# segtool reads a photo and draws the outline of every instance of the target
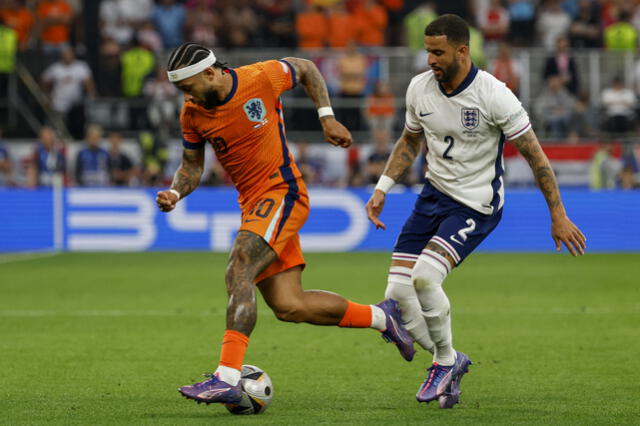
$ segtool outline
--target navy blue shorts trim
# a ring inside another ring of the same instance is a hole
[[[456,201],[434,188],[428,181],[417,199],[412,213],[405,223],[393,249],[393,259],[415,261],[430,240],[432,240],[442,246],[459,265],[496,227],[502,216],[502,208],[491,215],[484,215]]]

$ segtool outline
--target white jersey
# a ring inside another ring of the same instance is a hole
[[[504,201],[503,173],[504,169],[502,154],[504,141],[514,139],[528,131],[531,127],[528,115],[517,98],[505,85],[490,74],[472,66],[470,73],[454,92],[446,94],[430,70],[413,78],[407,90],[406,99],[406,130],[413,133],[424,132],[428,150],[427,155],[428,170],[425,177],[435,188],[457,201],[481,213],[489,215],[502,208]]]

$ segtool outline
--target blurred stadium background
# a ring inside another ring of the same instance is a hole
[[[269,424],[425,424],[425,409],[436,422],[478,424],[546,423],[551,424],[638,424],[640,384],[631,379],[638,370],[640,191],[638,122],[640,86],[640,0],[182,0],[0,0],[0,424],[188,424],[230,421],[225,409],[191,405],[179,399],[175,390],[214,364],[226,305],[223,281],[226,254],[239,223],[235,192],[209,149],[202,186],[166,216],[155,209],[155,191],[168,186],[179,163],[182,148],[178,117],[182,98],[165,78],[164,66],[169,50],[187,40],[209,45],[231,68],[266,59],[297,56],[314,60],[327,80],[336,114],[353,132],[356,144],[347,151],[323,143],[315,109],[300,87],[284,95],[288,140],[310,189],[312,213],[300,236],[307,254],[306,288],[325,288],[371,304],[383,296],[390,248],[414,202],[426,166],[421,159],[389,196],[383,216],[388,231],[374,231],[363,208],[404,124],[404,94],[411,77],[427,68],[422,48],[424,27],[440,13],[458,13],[472,25],[472,56],[476,65],[495,74],[515,92],[532,116],[533,124],[556,171],[568,213],[587,236],[588,254],[580,259],[545,253],[553,250],[547,210],[526,163],[508,143],[505,148],[506,205],[501,225],[447,282],[457,340],[477,363],[465,385],[464,403],[451,412],[416,404],[412,394],[424,377],[422,367],[430,362],[424,352],[412,364],[400,363],[396,352],[377,338],[343,330],[277,323],[263,303],[247,360],[267,370],[274,381],[277,398],[260,423]]]
[[[638,196],[633,190],[640,186],[637,114],[640,109],[640,65],[637,48],[640,25],[640,2],[608,0],[415,1],[391,0],[233,0],[109,0],[85,2],[74,0],[1,0],[0,53],[0,186],[5,206],[0,213],[0,252],[47,250],[118,250],[227,249],[238,218],[227,176],[210,154],[201,188],[168,217],[153,210],[154,189],[168,186],[180,160],[181,148],[178,118],[182,97],[166,79],[164,66],[169,50],[188,39],[206,44],[233,67],[261,60],[295,55],[313,60],[322,71],[330,89],[336,114],[353,132],[357,144],[350,150],[336,149],[323,142],[315,110],[301,88],[288,92],[284,100],[288,139],[312,192],[314,210],[303,236],[307,250],[388,250],[413,200],[413,189],[419,187],[426,164],[421,159],[405,177],[385,215],[391,230],[383,235],[371,232],[362,208],[403,126],[405,88],[412,76],[426,69],[426,56],[422,48],[424,26],[440,13],[458,13],[472,25],[472,55],[475,63],[503,80],[517,94],[533,118],[534,127],[552,161],[572,216],[587,232],[592,251],[640,250],[639,233]],[[482,249],[498,251],[532,251],[552,249],[547,237],[547,213],[525,162],[509,144],[505,150],[507,205],[504,223]]]

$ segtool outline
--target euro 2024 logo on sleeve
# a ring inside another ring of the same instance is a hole
[[[260,123],[253,127],[258,128],[267,123],[266,114],[266,109],[263,102],[261,98],[252,98],[246,102],[243,106],[243,108],[248,119],[253,122]]]
[[[478,127],[480,119],[480,113],[478,108],[461,108],[461,118],[463,126],[468,130],[472,130]]]

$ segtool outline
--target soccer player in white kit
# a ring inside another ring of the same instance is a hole
[[[449,301],[442,288],[442,283],[448,274],[470,254],[497,225],[501,217],[504,199],[502,151],[505,140],[512,142],[528,162],[547,203],[551,216],[551,233],[558,251],[563,243],[574,256],[584,253],[586,237],[567,216],[551,166],[532,129],[528,115],[517,98],[504,84],[488,73],[475,68],[469,57],[469,30],[464,20],[455,15],[442,15],[425,28],[425,42],[430,70],[414,77],[407,90],[405,127],[386,165],[385,171],[366,206],[369,219],[379,228],[386,229],[379,216],[384,206],[386,193],[411,165],[421,150],[422,143],[426,140],[428,169],[424,187],[396,242],[393,252],[385,296],[399,301],[405,327],[423,348],[433,353],[433,363],[415,398],[421,403],[438,399],[441,408],[450,408],[459,401],[461,379],[471,363],[466,354],[453,350]]]

